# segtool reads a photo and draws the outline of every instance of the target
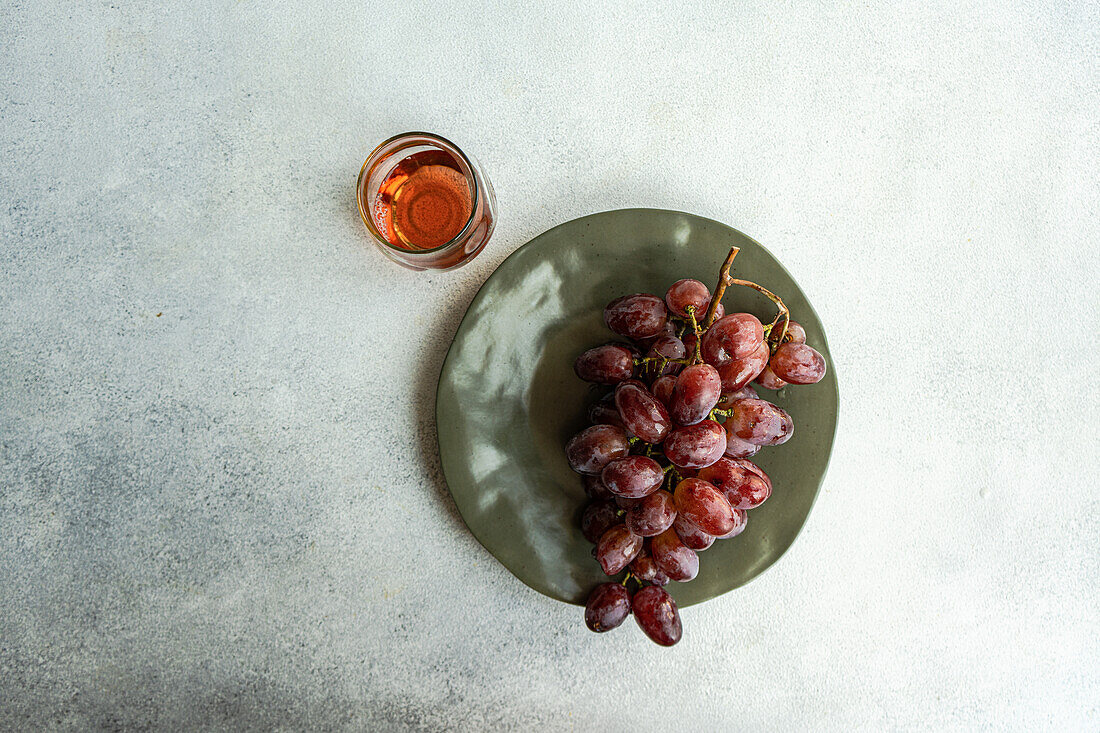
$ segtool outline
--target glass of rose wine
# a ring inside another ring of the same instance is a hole
[[[413,270],[447,270],[466,264],[483,249],[494,229],[497,205],[491,184],[478,163],[445,138],[425,132],[411,132],[395,136],[381,143],[364,162],[357,181],[357,197],[359,212],[375,245],[390,259]]]

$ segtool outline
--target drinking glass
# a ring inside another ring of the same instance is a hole
[[[446,270],[456,268],[468,262],[484,248],[494,229],[497,203],[490,181],[477,161],[444,137],[424,132],[409,132],[392,137],[379,145],[364,162],[357,181],[357,199],[360,215],[375,245],[390,259],[413,270]]]

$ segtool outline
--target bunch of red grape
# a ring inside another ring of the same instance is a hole
[[[593,424],[573,437],[565,448],[570,467],[584,477],[585,492],[592,501],[582,514],[581,531],[595,546],[593,553],[608,577],[627,571],[621,582],[603,582],[590,593],[584,617],[590,630],[601,632],[616,628],[632,613],[643,632],[656,643],[669,647],[682,637],[679,609],[664,587],[670,580],[685,582],[697,577],[700,552],[718,540],[735,537],[745,529],[748,510],[761,505],[773,491],[768,475],[748,459],[763,447],[782,444],[793,436],[794,424],[788,412],[758,397],[750,381],[768,389],[820,381],[826,370],[823,356],[805,343],[805,330],[790,319],[779,298],[780,314],[768,327],[748,312],[724,315],[720,301],[712,310],[710,289],[696,279],[674,282],[663,299],[649,294],[629,295],[612,301],[603,312],[608,328],[630,341],[609,343],[586,351],[575,360],[574,371],[582,380],[614,388],[591,406],[588,416]],[[729,280],[728,270],[734,251],[723,270],[716,297],[720,300],[726,283],[755,284]]]

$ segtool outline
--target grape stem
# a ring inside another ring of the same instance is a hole
[[[774,336],[776,327],[782,319],[782,325],[779,331],[779,335],[777,339],[772,340],[773,346],[777,346],[784,340],[789,320],[789,310],[780,298],[769,290],[758,284],[750,281],[733,278],[729,278],[729,284],[733,285],[735,284],[751,288],[763,294],[776,305],[779,311],[772,323],[769,330],[769,336]]]
[[[661,484],[663,488],[667,483],[667,490],[671,493],[682,479],[674,464],[671,464],[664,469],[665,475],[665,483]]]
[[[695,317],[695,306],[689,305],[686,310],[690,320],[690,324],[696,337],[693,357],[690,363],[695,365],[703,362],[700,348],[702,331]]]
[[[779,311],[775,318],[768,328],[767,334],[773,350],[783,343],[789,322],[789,310],[780,298],[770,291],[756,283],[750,281],[734,278],[729,274],[732,264],[739,251],[739,247],[732,247],[720,271],[719,279],[704,320],[704,330],[708,329],[713,323],[717,307],[723,296],[727,287],[731,285],[739,285],[751,288],[763,294],[776,305]],[[772,338],[776,332],[776,327],[779,327],[778,338]]]
[[[662,356],[657,356],[653,357],[642,357],[634,359],[634,365],[647,365],[657,361],[663,361],[662,368],[669,363],[674,363],[686,365],[690,363],[690,360],[686,358],[673,358]]]
[[[704,329],[709,329],[714,320],[718,304],[720,303],[726,289],[730,282],[730,269],[734,260],[739,252],[739,247],[732,247],[728,255],[721,268],[718,282],[704,319]]]

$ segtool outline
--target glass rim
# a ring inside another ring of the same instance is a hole
[[[410,131],[394,135],[378,144],[367,157],[362,166],[356,182],[356,198],[360,216],[372,238],[390,250],[415,258],[439,252],[455,245],[468,233],[477,213],[480,193],[475,166],[468,156],[453,142],[437,134],[420,131]],[[365,176],[371,161],[382,148],[403,138],[415,136],[423,137],[442,143],[456,151],[468,168],[473,196],[470,216],[460,232],[444,244],[428,249],[409,250],[392,244],[378,231],[371,216],[364,210],[363,189]]]

